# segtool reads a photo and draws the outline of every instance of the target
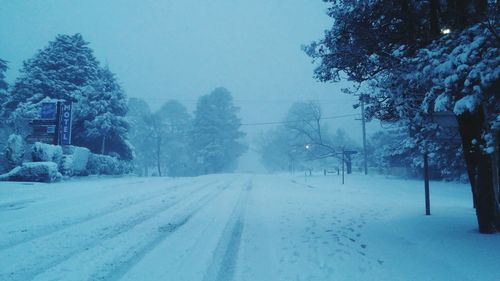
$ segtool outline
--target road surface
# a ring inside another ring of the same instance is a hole
[[[500,257],[492,245],[500,246],[498,236],[484,238],[473,231],[475,224],[467,192],[457,192],[463,196],[451,201],[444,199],[450,192],[445,188],[434,197],[437,210],[448,214],[429,219],[421,215],[421,188],[392,188],[388,196],[371,186],[377,178],[361,180],[353,185],[341,185],[336,177],[303,178],[284,175],[257,175],[233,174],[174,179],[166,178],[93,178],[54,184],[0,183],[0,280],[24,281],[29,280],[141,280],[378,280],[474,280],[475,274],[464,265],[482,267],[484,280],[494,276]],[[462,251],[471,257],[461,258]],[[397,181],[395,186],[405,182]],[[488,260],[480,258],[489,255]]]

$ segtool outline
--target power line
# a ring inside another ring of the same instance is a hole
[[[233,102],[240,103],[279,103],[298,102],[303,99],[241,99],[235,98],[237,99],[233,99]],[[186,99],[166,98],[157,97],[159,98],[152,97],[150,98],[148,97],[140,98],[134,97],[129,97],[136,99],[142,99],[146,101],[170,101],[175,100],[184,103],[197,103],[199,99]],[[337,104],[349,99],[311,99],[319,102],[322,104]]]
[[[283,121],[267,122],[247,123],[242,123],[239,125],[244,126],[254,126],[267,125],[286,124],[301,122],[305,122],[316,121],[314,120],[297,120],[293,121]],[[342,115],[332,116],[320,118],[320,120],[326,120],[343,118],[350,117],[359,116],[359,114],[344,114],[346,115]]]
[[[306,122],[317,121],[312,119],[310,120],[301,120],[281,121],[264,122],[246,123],[240,123],[240,126],[256,126],[267,125],[288,124],[302,122]],[[320,118],[320,120],[326,120],[337,119],[342,118],[359,116],[359,114],[344,114],[346,115],[341,115],[325,117]],[[31,119],[25,118],[20,118],[20,120],[29,121],[30,121],[37,118],[35,118]],[[0,118],[0,121],[7,120],[13,120],[9,118],[6,119],[4,118]]]

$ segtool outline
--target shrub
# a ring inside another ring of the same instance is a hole
[[[9,170],[10,169],[20,165],[23,161],[24,151],[24,144],[23,140],[21,136],[16,134],[11,134],[8,138],[7,144],[4,153]]]
[[[14,168],[11,172],[0,176],[0,180],[17,181],[40,182],[48,182],[46,183],[54,182],[60,180],[62,176],[58,171],[56,163],[52,162],[27,162],[22,164],[22,166]]]
[[[90,150],[86,148],[82,147],[72,146],[64,147],[64,153],[61,166],[61,171],[64,175],[73,176],[84,176],[89,174],[87,169],[87,165],[90,154]]]
[[[120,175],[130,173],[133,167],[129,162],[123,161],[111,156],[105,155],[94,154],[90,154],[88,159],[87,166],[87,170],[89,174],[102,175]]]
[[[63,153],[62,148],[63,147],[59,146],[38,142],[37,142],[33,144],[31,152],[32,160],[34,162],[53,162],[59,165],[60,165]]]

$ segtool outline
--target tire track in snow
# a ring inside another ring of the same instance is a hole
[[[139,181],[127,182],[123,182],[108,184],[101,186],[97,188],[88,189],[83,186],[70,187],[73,189],[77,189],[79,191],[75,194],[73,193],[60,195],[54,198],[50,197],[46,194],[43,194],[43,192],[51,192],[50,196],[54,194],[50,189],[65,188],[60,186],[56,186],[59,184],[63,185],[71,182],[64,183],[46,184],[35,188],[42,192],[43,196],[33,197],[29,196],[25,198],[18,198],[13,201],[11,200],[4,202],[0,202],[1,205],[5,205],[16,204],[19,200],[26,201],[30,201],[31,206],[36,206],[38,207],[46,205],[51,206],[58,205],[58,202],[66,202],[69,200],[81,200],[87,198],[93,198],[97,194],[103,195],[103,189],[110,195],[114,195],[113,190],[107,190],[114,188],[124,186],[130,186],[145,183],[144,179]],[[82,184],[84,182],[75,182],[78,184]],[[0,225],[4,223],[3,221],[0,221]],[[19,210],[24,208],[13,209],[15,210]],[[8,222],[10,223],[16,221],[16,220]],[[17,219],[22,221],[22,218]]]
[[[121,260],[114,260],[110,262],[111,266],[99,272],[94,273],[88,280],[96,280],[115,281],[119,280],[133,267],[138,263],[150,252],[166,239],[166,238],[188,222],[193,216],[215,199],[232,185],[237,179],[234,179],[226,184],[216,192],[210,193],[195,201],[190,203],[185,209],[189,211],[184,213],[179,211],[177,217],[172,218],[172,221],[157,228],[156,237],[149,241],[138,249],[134,250],[132,256],[128,250],[129,255],[125,254],[125,256],[120,256]]]
[[[253,186],[253,184],[250,179],[244,190],[243,190],[222,234],[213,256],[212,262],[208,268],[204,276],[203,281],[230,281],[234,280],[240,244],[244,226],[245,212],[249,194]]]
[[[30,201],[29,208],[19,208],[16,210],[11,210],[7,216],[0,211],[0,228],[4,229],[27,222],[26,218],[33,220],[38,218],[43,221],[48,216],[56,216],[62,213],[70,213],[75,209],[75,205],[68,205],[67,202],[76,202],[80,204],[83,202],[90,202],[96,198],[97,193],[100,199],[112,197],[116,197],[117,191],[116,187],[128,191],[136,185],[145,183],[145,179],[141,181],[125,182],[116,183],[95,187],[88,188],[84,186],[80,186],[81,182],[76,183],[78,186],[58,186],[60,187],[50,186],[46,190],[44,186],[30,192],[38,196],[25,199]],[[18,200],[6,202],[6,204],[11,204],[22,199],[18,197]],[[59,190],[64,190],[63,195],[58,194]],[[67,193],[73,190],[78,191],[68,195]],[[52,206],[63,206],[56,209]],[[35,212],[32,210],[38,210],[41,212]],[[27,214],[22,212],[28,211]],[[128,199],[125,197],[122,199]],[[2,217],[5,215],[5,219]],[[56,196],[52,198],[55,194]]]
[[[151,201],[163,196],[168,195],[186,184],[177,184],[167,187],[167,190],[161,190],[152,194],[148,194],[143,198],[139,198],[129,197],[123,198],[118,202],[92,213],[88,213],[83,216],[70,218],[51,224],[42,225],[41,227],[27,230],[25,227],[15,230],[10,230],[8,234],[13,235],[12,239],[5,239],[0,242],[0,252],[2,251],[27,242],[44,237],[71,227],[94,220],[113,213],[119,212],[123,210],[146,202]]]
[[[82,252],[101,244],[105,241],[124,233],[181,203],[214,184],[213,183],[204,184],[192,191],[184,194],[180,194],[176,201],[165,201],[166,198],[158,198],[159,202],[158,206],[149,209],[150,206],[140,209],[138,214],[133,214],[133,217],[127,216],[124,221],[119,222],[110,227],[106,221],[96,230],[92,229],[82,228],[75,229],[76,235],[71,233],[62,233],[71,229],[69,228],[51,234],[16,246],[0,252],[0,280],[29,280],[50,268],[56,266],[61,263]],[[9,261],[14,260],[18,257],[20,253],[26,253],[26,258],[18,261],[21,265],[13,265]],[[59,237],[52,238],[51,236],[59,233],[61,241],[53,241]],[[14,267],[14,271],[4,270],[1,268],[10,268]],[[103,216],[98,219],[104,220],[107,216]],[[38,248],[39,252],[31,253]],[[130,212],[126,209],[121,212]],[[120,212],[116,213],[107,215],[115,215]],[[72,227],[77,227],[80,225],[75,225]],[[76,247],[71,245],[76,243]],[[65,241],[66,244],[60,242]],[[37,255],[40,251],[41,255]],[[53,244],[48,247],[48,244]]]

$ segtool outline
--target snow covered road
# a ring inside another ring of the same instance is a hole
[[[500,261],[500,236],[477,235],[474,215],[467,186],[448,183],[432,183],[432,217],[423,216],[422,182],[391,179],[375,176],[352,175],[343,186],[336,176],[293,177],[288,175],[213,175],[194,178],[98,178],[52,184],[0,183],[0,280],[271,280],[498,280],[497,266]]]

